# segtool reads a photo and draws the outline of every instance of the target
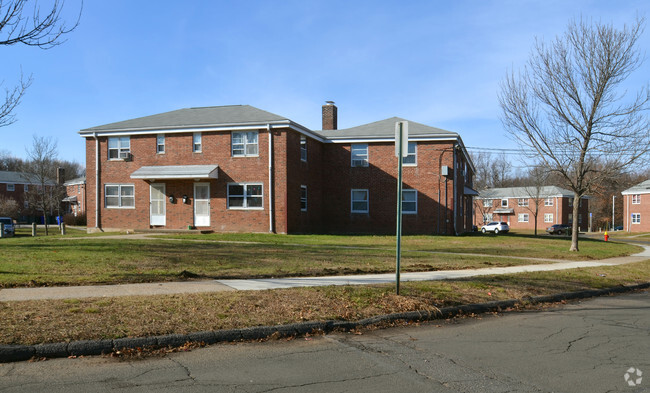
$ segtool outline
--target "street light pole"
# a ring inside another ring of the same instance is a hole
[[[614,201],[616,201],[616,195],[612,195],[612,231],[613,231],[615,226],[614,225],[614,211],[616,204],[615,206]]]

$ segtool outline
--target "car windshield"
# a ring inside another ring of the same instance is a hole
[[[12,224],[12,220],[9,218],[0,218],[0,223],[6,224],[10,224],[10,225]]]

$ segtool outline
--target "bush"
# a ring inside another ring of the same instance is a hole
[[[86,222],[87,222],[85,214],[79,214],[76,216],[70,213],[71,214],[66,214],[63,219],[63,222],[68,226],[86,226]]]

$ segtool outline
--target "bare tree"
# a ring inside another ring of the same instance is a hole
[[[81,10],[75,23],[70,26],[64,21],[61,14],[64,7],[64,0],[54,0],[51,4],[51,8],[47,7],[44,13],[37,2],[26,0],[10,0],[8,1],[0,1],[0,45],[7,46],[21,44],[38,47],[42,49],[49,49],[64,42],[63,36],[76,28],[80,20]],[[0,127],[15,123],[13,112],[20,102],[32,81],[32,76],[25,78],[22,74],[18,85],[12,88],[5,88],[5,101],[0,106]],[[34,6],[28,6],[31,2]],[[1,87],[4,82],[0,82]]]
[[[502,120],[505,128],[519,145],[553,171],[559,174],[574,194],[574,200],[578,200],[609,176],[612,171],[630,170],[632,165],[647,163],[650,146],[650,128],[646,113],[649,108],[650,96],[646,87],[632,97],[628,97],[620,84],[643,63],[635,44],[643,31],[644,19],[639,19],[632,25],[617,29],[607,24],[571,21],[564,36],[558,37],[550,44],[537,40],[526,67],[518,73],[510,72],[502,83],[499,99],[503,113]],[[578,220],[574,218],[571,251],[578,251]],[[573,205],[573,217],[578,217],[579,202]],[[603,161],[604,166],[594,164]]]
[[[55,164],[57,156],[57,142],[50,137],[42,137],[34,136],[32,147],[26,151],[28,159],[24,165],[22,171],[22,176],[36,187],[30,187],[26,195],[26,199],[31,207],[35,210],[43,213],[46,233],[48,235],[48,220],[55,212],[60,213],[61,202],[65,194],[65,188],[60,184],[55,181],[57,168]]]
[[[504,153],[498,155],[494,155],[489,152],[479,152],[471,153],[472,162],[475,164],[476,170],[474,184],[477,190],[498,187],[506,187],[512,180],[511,164]]]
[[[4,216],[9,217],[16,219],[18,216],[20,209],[18,203],[12,198],[8,198],[4,196],[0,195],[0,216]]]

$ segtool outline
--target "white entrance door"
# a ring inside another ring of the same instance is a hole
[[[155,226],[162,226],[166,225],[166,198],[165,193],[166,189],[164,183],[155,183],[150,185],[150,225]]]
[[[194,225],[197,227],[201,227],[210,226],[210,200],[209,183],[194,183]]]

